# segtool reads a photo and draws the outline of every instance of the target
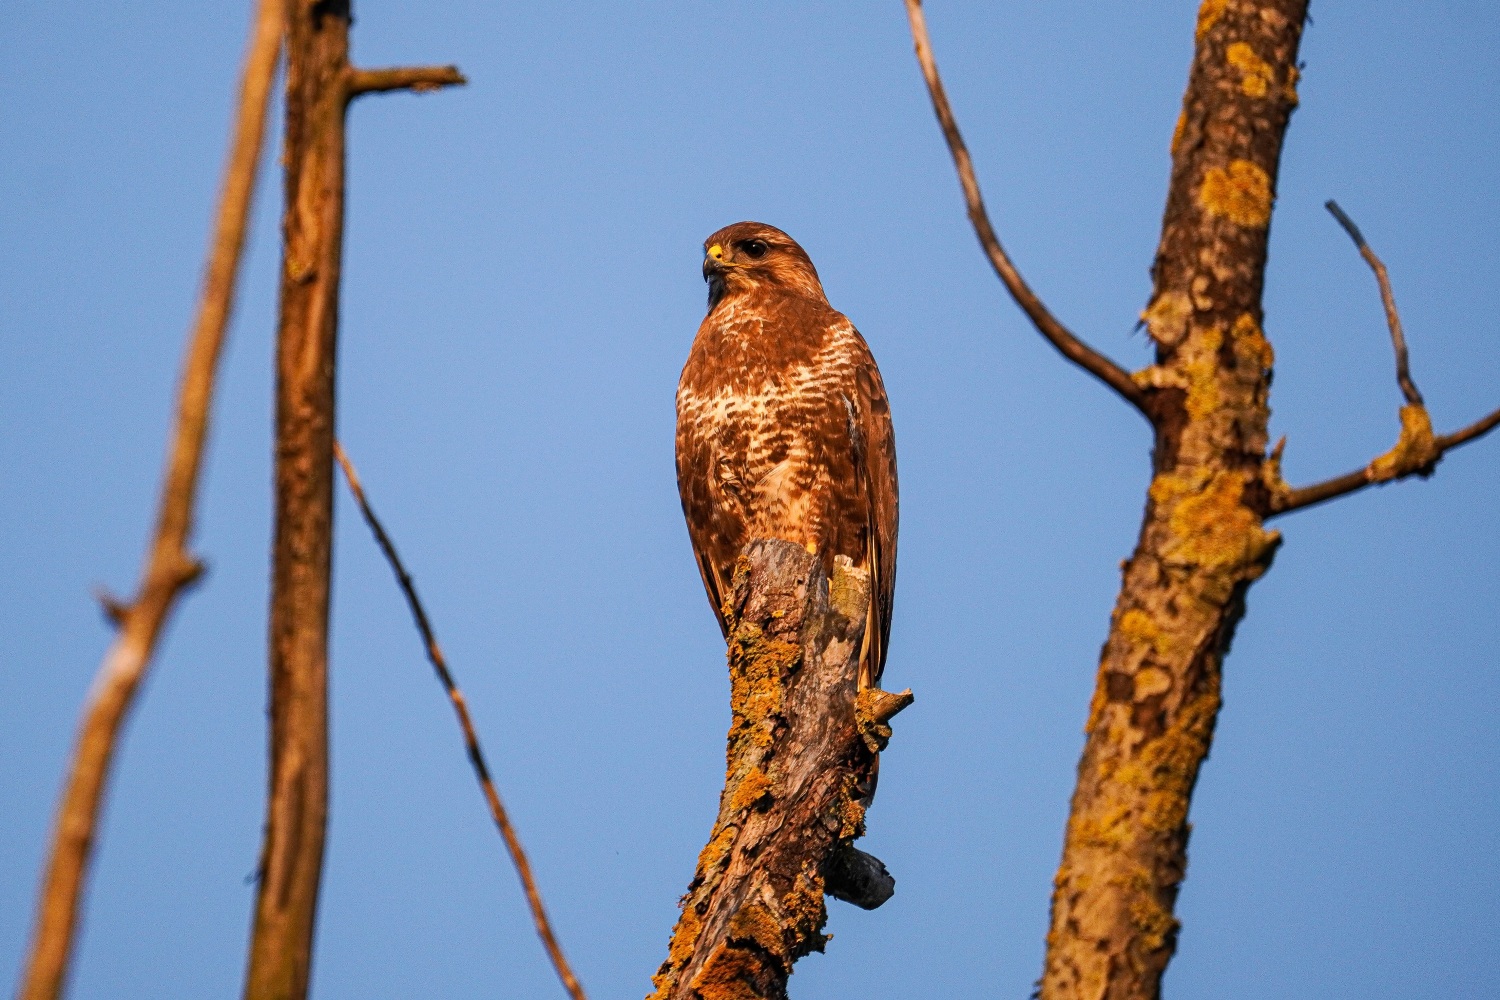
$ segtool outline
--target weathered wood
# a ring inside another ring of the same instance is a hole
[[[1152,480],[1137,548],[1128,562],[1102,654],[1055,892],[1041,994],[1042,999],[1145,1000],[1159,996],[1161,976],[1174,950],[1178,926],[1173,910],[1186,867],[1189,801],[1219,712],[1221,665],[1244,607],[1246,588],[1268,568],[1281,538],[1262,526],[1271,506],[1266,449],[1272,350],[1262,331],[1261,297],[1279,157],[1296,94],[1298,49],[1307,0],[1206,0],[1199,13],[1195,56],[1173,145],[1173,169],[1146,323],[1157,349],[1156,363],[1134,377],[1149,393],[1155,436]]]
[[[861,719],[860,707],[873,703],[857,691],[857,669],[870,592],[867,574],[839,560],[829,581],[817,557],[794,543],[759,539],[747,549],[736,571],[728,652],[733,716],[728,738],[726,782],[717,819],[683,903],[666,960],[654,978],[654,1000],[741,1000],[784,997],[794,961],[824,945],[825,895],[830,864],[837,856],[841,875],[850,863],[851,842],[862,835],[878,757],[866,733],[881,727],[911,696],[895,696],[899,708],[882,701],[883,717]],[[858,893],[869,905],[879,905],[873,883]],[[867,882],[878,883],[871,866],[862,863]]]
[[[268,102],[280,46],[281,0],[259,0],[245,56],[236,115],[195,326],[186,348],[155,533],[135,595],[128,603],[104,595],[101,603],[119,631],[95,677],[82,716],[74,754],[53,829],[50,853],[38,902],[31,951],[17,995],[25,1000],[55,1000],[63,994],[74,946],[88,871],[119,738],[179,595],[201,574],[201,566],[190,550],[198,484],[208,435],[215,382],[233,304],[261,153]]]

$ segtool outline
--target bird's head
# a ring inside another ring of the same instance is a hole
[[[806,252],[788,235],[776,228],[758,222],[740,222],[724,228],[711,235],[704,243],[703,275],[709,286],[709,311],[726,297],[757,289],[776,291],[826,301],[816,270]]]

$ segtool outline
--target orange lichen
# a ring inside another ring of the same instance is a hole
[[[839,838],[845,840],[856,839],[865,833],[865,817],[866,807],[858,798],[852,786],[846,786],[841,794],[839,808],[839,819],[840,823]]]
[[[1231,337],[1236,359],[1262,371],[1270,370],[1274,365],[1274,351],[1254,317],[1247,312],[1237,318],[1233,326]]]
[[[1196,27],[1195,36],[1200,42],[1204,37],[1221,18],[1227,7],[1227,0],[1203,0],[1199,10]]]
[[[1274,78],[1274,71],[1270,64],[1261,59],[1246,42],[1235,42],[1228,47],[1226,54],[1229,64],[1241,74],[1240,89],[1246,95],[1253,98],[1264,98],[1269,91]]]
[[[1373,482],[1381,482],[1429,469],[1439,456],[1429,415],[1424,406],[1417,404],[1402,406],[1400,413],[1401,431],[1397,442],[1391,450],[1373,460],[1366,469],[1367,477]]]
[[[1247,160],[1240,159],[1230,162],[1226,168],[1211,167],[1206,172],[1198,193],[1198,199],[1203,208],[1211,214],[1228,219],[1238,225],[1249,228],[1263,228],[1269,223],[1273,200],[1269,176],[1261,167]]]
[[[731,746],[747,737],[760,747],[768,747],[771,740],[770,718],[781,709],[784,690],[783,679],[801,657],[801,649],[797,644],[780,639],[766,637],[758,627],[747,623],[736,628],[730,645],[731,701],[733,720],[730,734]]]
[[[664,1000],[670,993],[671,986],[675,984],[677,974],[684,968],[691,959],[701,932],[701,921],[694,907],[689,903],[684,909],[671,937],[668,957],[652,978],[656,991],[645,1000]]]
[[[696,870],[696,879],[705,879],[720,868],[731,850],[738,827],[730,822],[718,828],[700,853]]]
[[[772,786],[771,780],[759,767],[752,767],[734,790],[728,809],[733,814],[755,807],[769,798]]]
[[[1295,66],[1290,66],[1287,72],[1287,79],[1284,90],[1285,96],[1294,106],[1300,103],[1300,99],[1297,90],[1297,85],[1300,79],[1300,70]]]
[[[1177,155],[1183,134],[1184,134],[1186,125],[1186,110],[1180,112],[1175,123],[1170,145],[1170,152],[1173,157]]]

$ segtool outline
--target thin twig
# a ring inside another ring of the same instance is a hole
[[[1392,481],[1373,476],[1369,465],[1340,476],[1312,485],[1290,489],[1274,502],[1267,519],[1307,508],[1360,490],[1377,483]],[[1434,436],[1434,455],[1428,469],[1453,449],[1483,437],[1500,424],[1500,408],[1473,423],[1450,434]],[[1415,469],[1404,475],[1421,474]]]
[[[121,728],[151,662],[160,635],[181,591],[201,574],[202,566],[189,554],[195,500],[219,359],[232,307],[262,145],[267,104],[280,46],[282,0],[260,0],[249,38],[240,85],[239,102],[195,327],[188,343],[180,385],[175,424],[162,490],[156,531],[135,599],[127,606],[109,597],[102,601],[119,629],[90,690],[64,795],[54,825],[51,853],[39,899],[29,964],[18,994],[22,1000],[56,1000],[62,993],[73,948],[82,893],[106,787]]]
[[[1410,376],[1408,351],[1387,270],[1384,264],[1369,246],[1359,228],[1333,199],[1325,202],[1325,208],[1333,215],[1353,241],[1361,255],[1371,268],[1376,276],[1395,354],[1397,381],[1408,404],[1420,406],[1424,404],[1422,397]]]
[[[335,442],[334,451],[356,503],[390,566],[405,597],[431,663],[439,680],[450,699],[462,731],[469,758],[497,826],[503,838],[523,887],[537,932],[564,987],[574,1000],[587,1000],[585,992],[568,963],[553,931],[524,849],[503,805],[490,774],[466,701],[453,678],[412,579],[401,560],[391,539],[369,504],[355,467],[339,443]]]
[[[1083,342],[1057,319],[1027,284],[1004,250],[990,222],[967,148],[946,95],[933,56],[920,0],[905,0],[917,57],[940,125],[956,167],[971,223],[996,274],[1039,332],[1065,357],[1106,384],[1150,420],[1152,416],[1147,395],[1124,369]]]
[[[348,89],[351,97],[367,93],[409,89],[418,93],[439,89],[443,87],[464,85],[467,81],[455,65],[443,66],[390,68],[370,70],[366,69],[350,69]]]
[[[1402,430],[1396,446],[1361,468],[1319,483],[1299,488],[1284,488],[1273,496],[1268,518],[1313,506],[1357,491],[1369,486],[1417,475],[1424,477],[1430,475],[1446,452],[1485,435],[1500,423],[1500,409],[1457,431],[1444,435],[1433,435],[1424,402],[1410,375],[1407,347],[1386,267],[1369,246],[1358,226],[1332,199],[1324,205],[1345,230],[1376,275],[1395,353],[1397,379],[1407,404],[1401,410]],[[1273,463],[1279,470],[1279,453]]]

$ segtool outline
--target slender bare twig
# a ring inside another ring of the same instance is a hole
[[[1420,406],[1424,403],[1421,395],[1410,376],[1408,352],[1387,269],[1381,260],[1368,245],[1360,229],[1335,201],[1330,199],[1324,206],[1335,218],[1354,242],[1363,259],[1367,262],[1376,276],[1395,354],[1397,381],[1408,404]]]
[[[467,81],[456,66],[389,68],[372,70],[352,68],[349,77],[349,92],[352,97],[367,93],[409,89],[419,93],[449,86],[464,85]]]
[[[940,125],[956,167],[971,223],[996,274],[1039,332],[1067,359],[1102,381],[1149,419],[1153,419],[1147,395],[1123,368],[1082,341],[1056,318],[1025,281],[1003,248],[990,222],[967,148],[948,100],[933,56],[920,0],[905,0],[917,57]]]
[[[233,301],[264,132],[265,113],[280,46],[281,4],[278,0],[261,0],[252,26],[241,79],[239,102],[196,324],[187,347],[179,390],[175,427],[163,483],[156,532],[134,600],[128,605],[104,596],[105,610],[118,626],[118,634],[105,657],[88,698],[65,791],[54,825],[51,853],[39,899],[29,964],[18,994],[24,1000],[54,1000],[62,994],[74,942],[81,896],[108,778],[122,726],[153,657],[158,639],[181,591],[201,574],[202,567],[188,549],[202,456],[207,435],[216,373]]]
[[[354,465],[339,443],[335,442],[334,453],[344,473],[351,492],[368,526],[397,579],[424,644],[428,658],[452,704],[462,731],[469,758],[495,823],[501,834],[523,887],[537,932],[561,981],[573,1000],[586,1000],[586,994],[570,967],[552,928],[525,852],[494,784],[465,699],[454,679],[432,629],[429,618],[417,593],[414,581],[402,562],[391,539],[369,503]]]
[[[1371,473],[1372,464],[1316,484],[1288,490],[1275,502],[1267,517],[1271,518],[1303,509],[1358,491],[1372,485],[1415,474],[1420,475],[1422,470],[1416,468],[1398,475],[1381,478]],[[1449,451],[1484,436],[1500,424],[1500,408],[1467,426],[1449,434],[1434,436],[1431,462],[1425,467],[1429,469]]]
[[[1357,491],[1369,486],[1415,475],[1425,477],[1431,474],[1446,452],[1483,436],[1500,424],[1500,409],[1463,428],[1446,435],[1434,435],[1423,399],[1410,375],[1407,347],[1386,267],[1369,246],[1357,224],[1332,199],[1324,205],[1345,230],[1376,275],[1395,353],[1396,373],[1406,404],[1401,411],[1401,432],[1397,444],[1387,453],[1374,459],[1364,467],[1319,483],[1299,488],[1285,488],[1274,494],[1268,518],[1313,506]]]

